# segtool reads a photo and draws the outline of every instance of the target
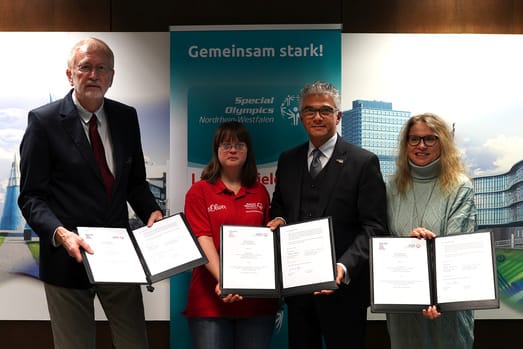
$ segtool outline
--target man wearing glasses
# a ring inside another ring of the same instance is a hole
[[[378,159],[375,154],[344,141],[336,132],[341,117],[339,92],[332,84],[318,81],[305,86],[300,93],[300,119],[309,137],[309,141],[281,154],[277,164],[276,176],[277,180],[271,204],[271,221],[267,224],[273,229],[283,224],[292,223],[328,216],[332,217],[337,268],[336,282],[338,290],[319,290],[313,294],[286,297],[288,311],[289,349],[322,349],[322,337],[328,348],[366,348],[366,313],[370,302],[368,253],[370,236],[387,235],[386,196]]]
[[[114,348],[143,349],[148,347],[141,290],[139,285],[91,285],[82,263],[81,249],[88,253],[95,253],[88,244],[75,233],[77,227],[129,227],[127,202],[148,227],[163,216],[149,188],[146,178],[137,114],[134,108],[103,97],[112,84],[114,73],[114,54],[107,44],[97,38],[89,38],[76,44],[71,51],[66,74],[73,89],[62,99],[30,111],[28,117],[28,125],[20,147],[21,161],[21,183],[18,203],[27,222],[39,236],[40,256],[40,278],[43,282],[53,331],[54,349],[96,349],[96,325],[94,317],[94,297],[98,296],[110,324]]]

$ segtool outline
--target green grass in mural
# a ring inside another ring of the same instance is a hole
[[[512,249],[496,248],[496,260],[498,276],[498,282],[500,297],[507,305],[519,311],[523,311],[523,249]]]
[[[5,239],[5,235],[0,234],[0,247],[2,245]]]
[[[39,242],[37,241],[29,241],[25,243],[27,244],[27,246],[29,249],[33,258],[38,262],[39,258]]]

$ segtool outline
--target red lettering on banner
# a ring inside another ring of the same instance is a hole
[[[275,184],[276,180],[276,178],[273,172],[271,172],[267,175],[261,175],[258,171],[257,181],[264,185],[271,185]]]

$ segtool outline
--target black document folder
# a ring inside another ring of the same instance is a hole
[[[411,237],[371,237],[370,244],[371,287],[371,311],[392,313],[419,312],[431,305],[436,305],[440,312],[463,310],[499,308],[499,299],[497,283],[497,271],[495,261],[495,245],[492,232],[483,231],[472,233],[441,236],[428,240]]]
[[[299,223],[280,226],[274,233],[267,227],[225,225],[221,226],[220,279],[220,287],[223,296],[230,294],[239,294],[246,297],[276,297],[310,293],[321,290],[338,288],[335,281],[336,271],[334,243],[331,218],[328,217]]]
[[[143,227],[129,232],[124,228],[78,227],[78,234],[91,246],[94,251],[92,255],[82,251],[84,265],[91,283],[124,283],[151,284],[206,263],[207,259],[190,228],[183,213],[179,213],[154,223],[152,227]]]

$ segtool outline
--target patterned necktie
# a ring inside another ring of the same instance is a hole
[[[89,136],[94,155],[100,169],[106,193],[109,199],[111,198],[114,180],[113,176],[109,169],[106,159],[105,154],[104,147],[97,129],[97,118],[95,114],[93,114],[89,122]]]
[[[320,160],[321,152],[318,148],[316,148],[312,151],[313,157],[309,170],[312,177],[313,178],[315,178],[320,171],[321,171],[322,167]]]

